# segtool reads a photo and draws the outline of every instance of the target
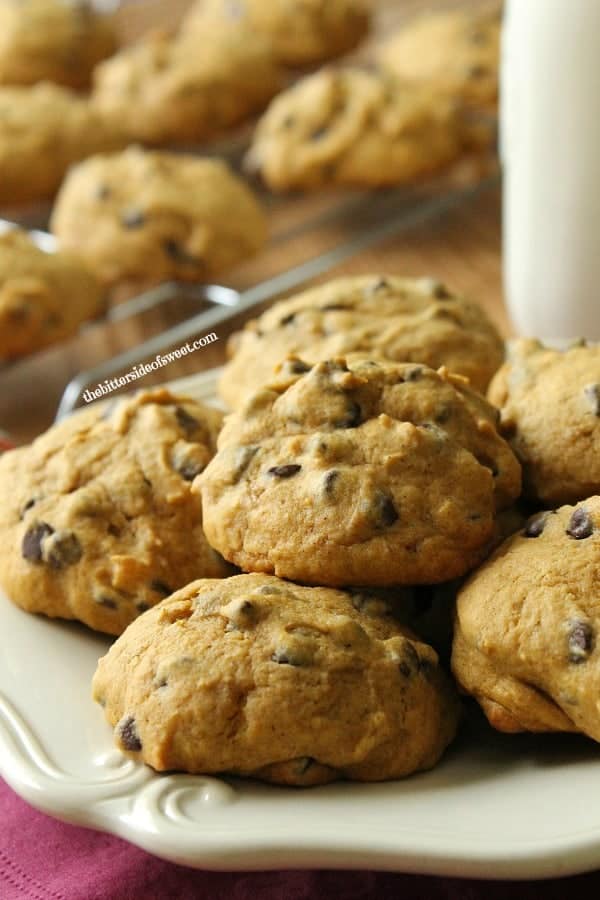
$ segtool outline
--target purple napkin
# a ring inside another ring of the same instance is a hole
[[[488,882],[367,872],[295,871],[240,873],[217,873],[193,870],[159,860],[117,838],[58,822],[29,807],[0,779],[0,900],[334,900],[500,900],[563,900],[566,895],[583,900],[600,897],[600,873],[549,882]]]

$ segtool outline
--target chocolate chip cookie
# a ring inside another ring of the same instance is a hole
[[[449,290],[443,283],[433,278],[408,279],[395,276],[367,275],[335,279],[274,305],[258,319],[247,323],[244,330],[234,335],[228,344],[230,359],[220,380],[219,393],[230,408],[238,408],[249,395],[274,377],[275,368],[289,354],[296,354],[311,362],[343,355],[359,353],[399,361],[423,363],[433,368],[445,365],[452,371],[468,377],[473,387],[483,392],[504,358],[504,346],[500,336],[481,308]]]
[[[463,150],[462,140],[454,102],[424,86],[403,84],[380,73],[350,68],[322,70],[303,79],[275,99],[259,122],[246,161],[249,170],[259,175],[273,191],[305,190],[334,185],[373,187],[406,184],[432,174],[454,162]]]
[[[49,199],[54,194],[71,164],[93,153],[122,147],[125,139],[121,128],[117,122],[108,123],[87,101],[68,89],[42,82],[32,87],[0,87],[0,205],[9,206]]]
[[[221,161],[188,155],[146,151],[133,146],[120,154],[94,156],[71,170],[57,198],[50,225],[63,247],[75,250],[106,285],[127,282],[140,286],[172,279],[201,282],[257,251],[266,240],[266,219],[251,190]]]
[[[318,63],[336,57],[353,49],[368,34],[370,15],[369,3],[363,0],[283,0],[197,0],[184,20],[181,31],[188,33],[198,33],[199,37],[209,38],[213,21],[244,25],[268,40],[276,57],[283,65],[302,66]]]
[[[193,144],[215,136],[262,110],[283,85],[283,75],[268,44],[261,36],[246,29],[215,25],[201,38],[191,33],[186,39],[155,33],[104,62],[95,70],[92,102],[108,119],[125,122],[131,139],[147,144]]]
[[[523,339],[511,344],[508,361],[497,374],[490,386],[489,399],[501,409],[500,430],[510,441],[523,466],[525,492],[530,498],[545,504],[573,503],[600,490],[600,346],[576,345],[564,352],[546,348],[537,340]]]
[[[534,515],[521,532],[506,541],[480,569],[474,573],[458,595],[452,665],[458,683],[478,700],[491,724],[500,731],[580,731],[600,742],[598,635],[600,627],[597,600],[600,565],[600,497],[595,496],[576,505]]]
[[[91,74],[95,65],[115,52],[117,43],[115,29],[109,16],[98,14],[91,3],[80,0],[69,2],[62,0],[0,0],[0,84],[33,84],[39,81],[51,81],[81,90],[89,86]]]
[[[459,706],[454,690],[438,663],[437,654],[392,618],[353,604],[349,593],[317,587],[303,587],[271,577],[256,574],[193,582],[138,619],[100,661],[93,683],[94,698],[102,704],[119,748],[161,771],[178,770],[194,773],[230,773],[286,785],[305,786],[321,784],[342,778],[371,782],[398,778],[435,765],[456,732]]]
[[[420,16],[408,24],[381,46],[378,52],[378,59],[381,66],[406,82],[433,85],[440,91],[472,107],[496,109],[498,94],[499,45],[501,13],[498,3],[488,7],[431,12]]]
[[[81,323],[102,313],[105,307],[105,294],[100,284],[78,258],[67,252],[47,253],[34,244],[27,232],[15,228],[0,234],[0,361],[26,355],[58,341],[76,332]]]
[[[520,494],[520,467],[508,445],[495,431],[496,411],[460,377],[434,371],[420,364],[333,360],[310,366],[293,357],[281,368],[280,379],[254,395],[243,409],[227,418],[218,443],[218,453],[193,486],[202,493],[205,529],[210,544],[245,571],[263,571],[306,583],[328,585],[381,585],[435,583],[462,575],[482,560],[493,534],[496,510],[510,504]]]
[[[212,457],[221,416],[217,411],[159,389],[86,409],[46,432],[30,446],[5,453],[0,459],[0,584],[14,602],[29,612],[80,621],[99,631],[119,635],[137,615],[196,577],[223,577],[231,571],[205,540],[199,498],[191,492],[191,482]]]

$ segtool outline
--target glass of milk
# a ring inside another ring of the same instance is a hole
[[[504,171],[503,218],[503,257],[505,292],[512,321],[518,333],[546,338],[577,338],[600,339],[600,0],[506,0],[502,44],[501,85],[501,149]]]

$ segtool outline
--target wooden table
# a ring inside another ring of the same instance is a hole
[[[505,334],[509,334],[509,324],[502,304],[500,254],[500,206],[498,189],[491,188],[441,216],[358,255],[332,271],[327,276],[375,272],[403,274],[411,276],[433,275],[447,282],[449,286],[480,302]],[[193,313],[194,307],[183,302],[126,323],[91,326],[76,338],[50,350],[0,371],[0,426],[21,442],[28,441],[52,423],[63,388],[73,375],[94,363],[117,354]],[[340,200],[324,195],[275,202],[266,195],[271,222],[271,241],[268,249],[255,260],[228,274],[225,283],[238,287],[247,287],[346,239],[344,222],[332,222],[314,230],[304,231],[300,225]],[[238,323],[217,328],[218,342],[138,382],[136,386],[142,387],[192,374],[224,362],[227,336]],[[422,0],[382,3],[380,27],[387,30],[390,23],[424,5]],[[138,33],[146,23],[150,8],[160,6],[152,1],[143,12],[143,4],[132,4],[129,34]],[[360,231],[360,223],[352,222],[353,228]],[[452,0],[437,5],[455,5]]]

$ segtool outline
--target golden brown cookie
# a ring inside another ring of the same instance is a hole
[[[219,393],[230,408],[238,408],[248,396],[275,377],[275,368],[290,354],[296,354],[310,362],[356,353],[399,361],[421,362],[435,369],[444,364],[451,371],[468,377],[474,388],[484,391],[504,357],[504,347],[500,335],[479,306],[450,291],[444,284],[433,278],[412,279],[386,275],[366,275],[335,279],[275,304],[260,317],[247,323],[243,331],[234,334],[227,347],[231,358],[219,382]]]
[[[437,90],[473,107],[495,109],[498,95],[499,44],[501,19],[499,5],[488,6],[483,8],[446,10],[427,13],[410,22],[381,46],[378,52],[379,64],[405,82],[435,86]]]
[[[93,104],[109,119],[125,123],[131,139],[147,144],[193,144],[219,134],[263,109],[282,86],[282,73],[267,43],[257,33],[215,24],[204,38],[192,34],[184,40],[160,33],[154,33],[98,66],[94,75]]]
[[[211,459],[222,415],[215,410],[159,389],[89,409],[54,427],[29,446],[5,453],[0,459],[0,520],[1,546],[0,583],[9,597],[26,611],[81,621],[97,630],[118,635],[140,613],[196,577],[223,577],[231,571],[205,540],[199,498],[191,492],[191,481]]]
[[[248,28],[268,40],[276,57],[282,64],[292,66],[303,66],[326,61],[351,50],[365,37],[369,29],[370,7],[368,0],[196,0],[182,24],[182,33],[187,34],[195,33],[209,40],[212,22],[227,22],[233,27],[237,26]]]
[[[0,87],[0,204],[7,206],[49,199],[54,194],[71,164],[95,152],[114,149],[123,145],[124,137],[117,123],[108,124],[103,118],[85,99],[65,88],[46,83],[30,87]]]
[[[324,361],[311,367],[292,357],[280,373],[280,380],[254,395],[242,409],[227,418],[218,442],[219,452],[193,486],[202,492],[205,529],[210,544],[245,571],[263,571],[306,583],[336,586],[435,583],[462,575],[482,560],[493,533],[496,509],[509,505],[520,494],[520,467],[508,445],[495,431],[495,410],[461,378],[410,363]]]
[[[76,251],[104,283],[111,285],[120,282],[150,284],[171,279],[201,282],[257,251],[266,240],[266,219],[251,190],[221,161],[188,155],[145,151],[135,146],[119,154],[94,156],[72,169],[58,195],[51,219],[51,227],[63,247]]]
[[[349,68],[322,70],[305,78],[275,98],[258,124],[246,162],[248,169],[260,175],[267,185],[275,191],[304,190],[333,185],[372,187],[406,184],[432,174],[454,162],[462,151],[462,140],[454,103],[425,86],[406,85],[378,73]]]
[[[435,765],[456,731],[459,706],[453,687],[439,666],[436,653],[388,615],[374,614],[354,605],[348,593],[316,587],[303,587],[264,575],[243,575],[219,581],[203,580],[192,583],[137,620],[101,660],[93,682],[94,698],[102,704],[120,749],[159,770],[237,774],[286,785],[309,786],[343,778],[369,782],[398,778]]]
[[[0,361],[26,355],[56,342],[74,333],[84,321],[97,317],[105,308],[105,294],[100,284],[79,259],[68,252],[47,253],[40,249],[25,231],[15,228],[0,234]]]
[[[0,0],[0,84],[18,84],[27,85],[46,80],[77,89],[88,88],[94,65],[115,52],[117,44],[116,34],[111,18],[96,12],[92,4],[83,0]]]
[[[598,636],[600,620],[596,599],[600,580],[600,497],[590,497],[575,507],[565,506],[556,511],[535,514],[522,531],[507,540],[483,566],[473,574],[458,595],[452,665],[458,683],[478,700],[491,724],[501,731],[580,731],[600,742]]]
[[[577,501],[600,490],[600,346],[575,345],[565,352],[546,348],[536,340],[522,339],[511,344],[507,362],[494,378],[489,391],[490,400],[501,409],[500,429],[511,443],[523,466],[525,492],[531,499],[550,505]]]

